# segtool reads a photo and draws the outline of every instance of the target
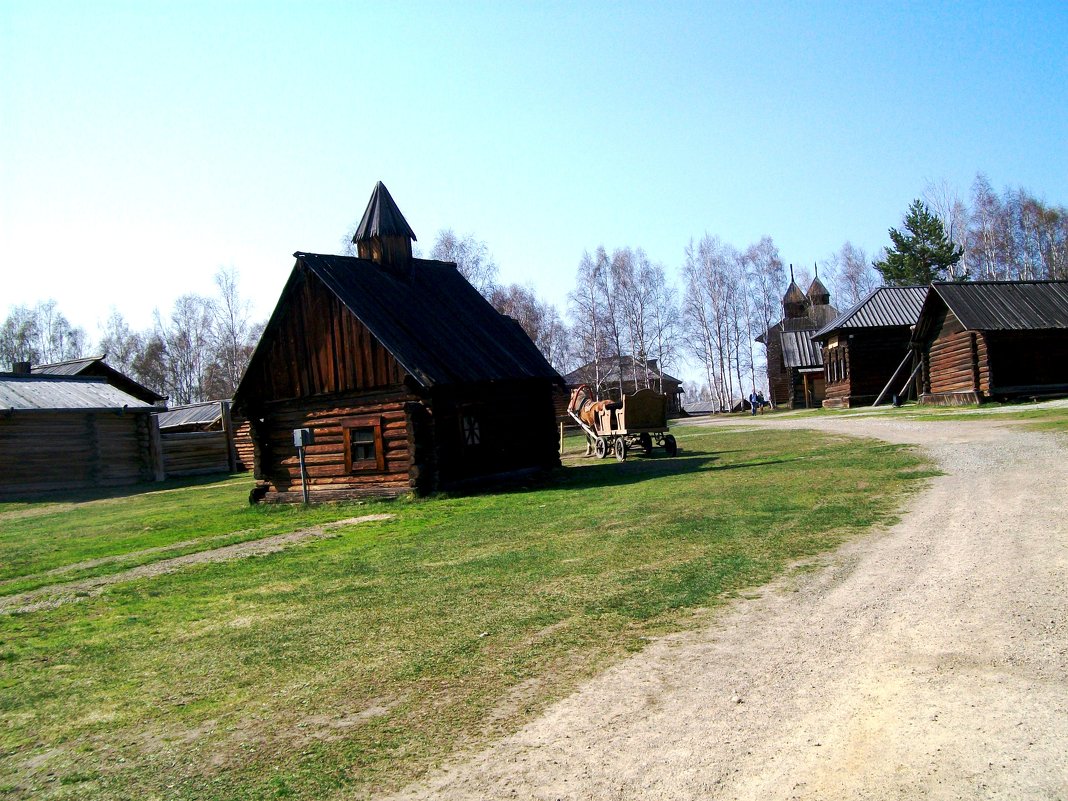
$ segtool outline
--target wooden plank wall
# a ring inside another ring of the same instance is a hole
[[[256,476],[266,491],[265,501],[288,501],[301,500],[301,484],[298,455],[292,439],[293,429],[312,428],[313,444],[305,449],[310,491],[314,500],[344,499],[378,495],[399,495],[411,491],[411,446],[406,405],[418,400],[402,387],[381,392],[362,394],[351,393],[341,397],[321,397],[271,404],[263,422],[253,425],[253,438],[256,444]],[[347,419],[371,415],[381,419],[386,469],[384,473],[348,473],[346,469],[342,427]]]
[[[392,356],[357,318],[312,274],[304,272],[287,299],[286,309],[266,353],[258,355],[251,366],[253,384],[248,394],[279,400],[399,385],[405,374]]]
[[[147,415],[111,412],[90,413],[82,412],[46,413],[16,413],[0,416],[0,497],[10,498],[49,492],[129,485],[153,479]]]

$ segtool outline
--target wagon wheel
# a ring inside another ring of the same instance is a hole
[[[607,457],[608,451],[607,439],[606,441],[603,437],[598,437],[595,444],[596,457],[602,459]]]
[[[664,447],[668,456],[672,457],[676,456],[678,449],[676,440],[673,435],[668,434],[664,438]]]
[[[651,436],[647,433],[643,433],[639,435],[639,444],[646,456],[647,455],[651,455],[653,448]]]
[[[625,441],[623,437],[620,437],[615,440],[614,447],[614,454],[617,461],[623,462],[626,458],[627,449]]]

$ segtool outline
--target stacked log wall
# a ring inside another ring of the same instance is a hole
[[[226,432],[220,430],[210,431],[162,432],[160,436],[163,454],[164,470],[167,477],[176,477],[229,472],[229,445]]]
[[[255,448],[252,440],[250,423],[246,418],[236,415],[232,415],[234,431],[234,446],[236,451],[238,464],[237,465],[238,470],[243,471],[253,470],[254,464]]]
[[[293,442],[293,429],[311,428],[313,443],[304,449],[309,490],[313,500],[345,499],[372,496],[397,496],[412,491],[414,462],[409,427],[408,406],[419,400],[404,388],[399,386],[385,391],[373,393],[349,393],[339,396],[310,398],[269,404],[263,423],[253,426],[256,451],[257,478],[266,492],[265,501],[293,501],[301,498],[301,478],[298,452]],[[369,416],[380,421],[385,468],[383,472],[347,472],[343,429],[348,421]]]
[[[52,492],[126,486],[153,478],[147,415],[113,412],[34,412],[0,415],[0,496],[7,499]]]
[[[943,395],[953,393],[967,393],[978,399],[989,393],[991,384],[986,339],[981,333],[966,330],[953,313],[946,309],[933,337],[924,351],[925,391],[932,395]]]

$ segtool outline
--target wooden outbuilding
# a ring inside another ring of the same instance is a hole
[[[13,499],[60,491],[116,487],[163,479],[158,433],[154,431],[153,406],[108,384],[104,377],[36,375],[25,373],[0,373],[0,498]]]
[[[599,390],[598,399],[621,401],[623,396],[633,394],[639,390],[649,388],[667,396],[667,412],[669,416],[679,416],[681,409],[682,381],[661,369],[657,359],[642,360],[629,356],[602,358],[595,362],[588,362],[564,376],[566,387],[564,407],[572,390],[584,384]]]
[[[921,361],[922,389],[921,402],[944,405],[974,404],[993,399],[997,400],[1068,393],[1068,281],[986,281],[970,283],[933,282],[916,324],[913,344]]]
[[[910,287],[881,287],[874,290],[855,305],[812,335],[812,340],[821,344],[824,368],[825,394],[823,406],[829,408],[844,408],[871,405],[897,372],[906,383],[911,369],[907,364],[913,329],[928,291],[926,286]],[[900,388],[895,386],[892,392],[897,393]]]
[[[354,237],[358,258],[296,252],[296,263],[234,396],[235,409],[249,420],[255,451],[255,500],[294,501],[302,499],[302,474],[293,430],[310,429],[311,442],[304,447],[308,494],[314,501],[430,492],[519,471],[550,468],[560,464],[552,396],[560,377],[514,320],[499,313],[464,279],[454,263],[412,258],[412,242],[416,237],[383,184],[378,183]]]
[[[242,451],[249,455],[249,466],[252,461],[250,453],[252,446],[250,438],[244,448],[238,446],[242,437],[231,414],[231,402],[226,399],[176,406],[158,414],[158,421],[162,446],[165,472],[168,477],[238,472],[249,468],[241,461]],[[248,438],[246,425],[244,438]]]
[[[34,375],[73,376],[89,376],[102,378],[110,385],[146,403],[160,406],[166,401],[166,397],[136,381],[120,371],[115,369],[106,363],[107,353],[98,356],[94,356],[47,364],[33,365],[30,372]]]
[[[811,335],[837,317],[837,311],[830,303],[830,292],[816,275],[806,293],[794,282],[791,269],[791,281],[782,301],[783,318],[755,339],[767,346],[767,369],[770,399],[772,405],[793,408],[808,408],[821,405],[825,392],[822,353],[818,344],[812,341]]]

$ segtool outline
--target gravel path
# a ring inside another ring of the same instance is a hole
[[[703,629],[667,637],[596,678],[517,733],[396,796],[405,799],[947,799],[1068,799],[1068,480],[1068,448],[1062,439],[988,421],[908,422],[844,417],[817,421],[761,420],[757,425],[794,425],[923,445],[946,473],[913,500],[899,525],[843,547],[825,560],[823,569],[763,588],[758,598],[733,603]]]

